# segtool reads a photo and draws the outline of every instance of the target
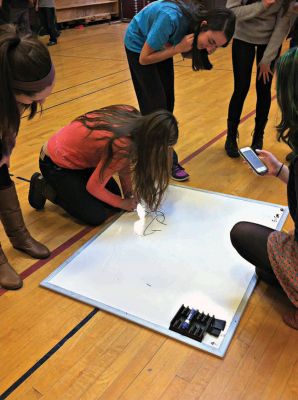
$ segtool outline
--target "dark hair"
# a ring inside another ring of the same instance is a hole
[[[197,40],[200,32],[210,30],[223,32],[227,40],[223,47],[227,46],[234,35],[236,19],[234,12],[232,10],[225,8],[216,8],[209,10],[205,9],[201,2],[192,0],[165,0],[163,1],[175,4],[180,8],[182,12],[190,21],[190,32],[194,32],[194,37],[192,51],[192,68],[196,71],[202,69],[211,69],[212,65],[208,59],[208,54],[206,50],[201,50],[197,48]],[[208,22],[202,26],[202,21]]]
[[[0,85],[1,89],[0,94],[0,134],[3,142],[8,135],[8,142],[11,137],[18,133],[20,122],[20,110],[15,95],[22,94],[29,96],[35,95],[35,92],[27,92],[14,89],[12,85],[12,80],[21,81],[36,81],[41,79],[49,73],[52,64],[48,49],[37,39],[29,35],[24,35],[17,32],[17,28],[13,25],[0,25]],[[35,102],[26,108],[30,108],[29,119],[33,118],[37,110],[37,103]]]
[[[298,78],[298,48],[294,47],[289,50],[278,59],[276,68],[277,74],[276,87],[278,104],[281,111],[281,120],[277,127],[278,135],[278,139],[283,141],[293,148],[296,154],[298,154]]]
[[[232,10],[225,8],[217,8],[207,11],[201,13],[201,17],[197,24],[196,28],[194,32],[194,38],[192,50],[192,68],[196,71],[202,69],[212,69],[212,63],[208,66],[208,55],[205,49],[205,58],[207,57],[207,61],[204,62],[204,54],[202,54],[202,51],[197,48],[197,40],[200,32],[209,30],[214,31],[218,31],[222,32],[225,36],[227,41],[222,47],[226,47],[228,45],[234,34],[235,28],[236,19],[235,15]],[[208,23],[201,26],[201,25],[204,20]]]
[[[85,114],[75,120],[79,121],[92,132],[105,130],[113,133],[112,137],[108,139],[105,151],[105,160],[103,168],[103,172],[107,168],[114,157],[113,145],[115,146],[115,140],[126,137],[130,139],[130,144],[125,147],[118,145],[120,158],[126,157],[130,159],[132,167],[133,184],[136,195],[146,203],[150,210],[157,210],[160,204],[169,182],[170,173],[169,168],[171,162],[170,157],[169,146],[175,145],[178,139],[178,125],[176,120],[172,113],[166,110],[159,110],[147,115],[143,116],[133,107],[125,105],[113,105]],[[106,137],[97,139],[106,141]]]

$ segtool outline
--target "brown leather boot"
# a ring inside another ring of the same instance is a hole
[[[14,290],[21,288],[23,285],[22,279],[21,278],[10,265],[2,249],[0,243],[0,287],[5,289]]]
[[[10,187],[0,190],[0,218],[8,237],[14,248],[25,252],[34,258],[43,259],[50,256],[50,252],[48,248],[34,239],[30,234],[25,225],[19,203],[14,183]]]

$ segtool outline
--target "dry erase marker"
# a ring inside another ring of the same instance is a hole
[[[195,309],[191,309],[185,321],[182,323],[181,328],[182,329],[188,329],[190,325],[190,323],[196,313],[196,310]]]

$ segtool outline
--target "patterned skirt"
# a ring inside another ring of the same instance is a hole
[[[298,242],[294,241],[294,236],[284,232],[274,231],[269,236],[267,243],[267,249],[270,262],[275,275],[290,300],[297,309],[298,307]]]

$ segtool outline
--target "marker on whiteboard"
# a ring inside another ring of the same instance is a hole
[[[196,313],[196,310],[195,309],[191,309],[185,321],[182,323],[181,328],[181,329],[185,329],[185,330],[189,328],[190,324],[191,321]]]

